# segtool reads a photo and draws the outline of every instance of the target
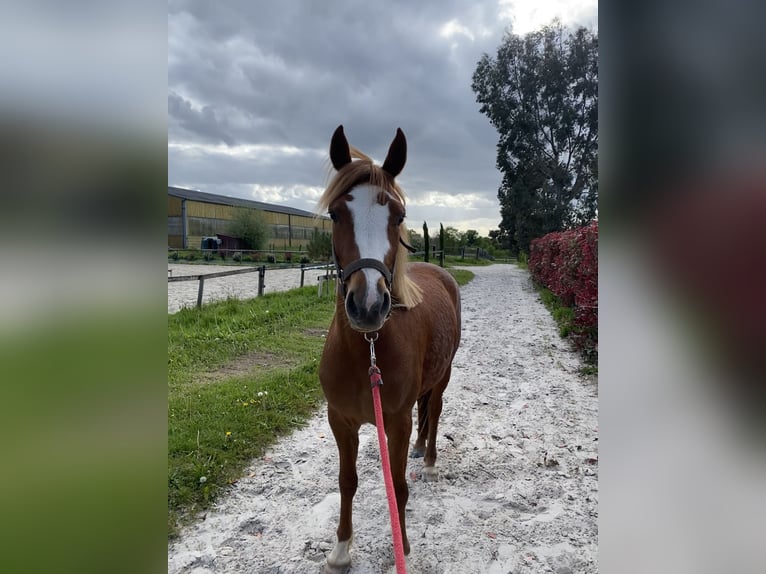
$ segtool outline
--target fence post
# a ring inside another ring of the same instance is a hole
[[[476,251],[476,260],[479,260],[479,254],[480,248],[477,248]]]
[[[303,288],[304,286],[305,265],[304,263],[303,263],[301,263],[301,274],[300,287]]]
[[[204,276],[200,274],[199,281],[198,293],[197,302],[197,308],[201,308],[203,296],[204,282]]]
[[[445,253],[443,249],[440,253],[440,265],[443,269],[445,262]]]
[[[259,266],[258,277],[259,282],[258,287],[258,297],[263,296],[264,292],[265,284],[265,276],[266,266]]]

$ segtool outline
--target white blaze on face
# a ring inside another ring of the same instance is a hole
[[[360,185],[352,190],[348,195],[353,199],[346,204],[351,213],[355,239],[361,258],[370,258],[384,263],[385,256],[390,248],[387,230],[389,219],[389,205],[380,205],[377,200],[379,189],[369,185]],[[378,270],[365,268],[360,271],[365,274],[366,289],[365,304],[368,309],[377,299],[377,282],[383,276]]]

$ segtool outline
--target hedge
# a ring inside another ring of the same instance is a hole
[[[528,267],[535,282],[548,289],[557,296],[563,305],[572,308],[574,312],[574,324],[570,335],[576,347],[590,360],[596,360],[598,345],[598,222],[594,222],[587,226],[569,231],[551,233],[531,242]]]

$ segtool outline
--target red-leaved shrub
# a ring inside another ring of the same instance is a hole
[[[597,356],[598,338],[598,222],[593,222],[588,226],[568,231],[551,233],[531,242],[528,267],[535,282],[547,288],[557,296],[563,304],[574,309],[574,328],[571,335],[577,348],[585,354],[586,358],[593,359]]]

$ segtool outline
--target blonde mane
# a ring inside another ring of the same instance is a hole
[[[353,187],[361,183],[367,183],[379,188],[378,202],[385,204],[387,193],[405,205],[406,200],[403,192],[396,182],[394,178],[380,167],[374,164],[371,158],[352,146],[348,146],[353,160],[341,168],[332,179],[320,199],[317,206],[317,213],[325,213],[334,201],[349,191]],[[396,256],[396,263],[392,279],[391,294],[393,302],[397,305],[410,309],[422,302],[422,289],[407,275],[408,261],[408,251],[400,242]],[[400,226],[400,238],[406,242],[410,241],[406,226],[403,222]]]

